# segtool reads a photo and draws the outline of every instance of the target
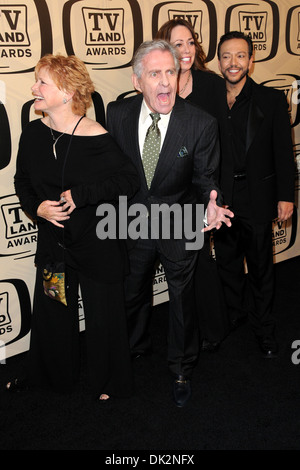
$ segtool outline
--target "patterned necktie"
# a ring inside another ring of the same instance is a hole
[[[159,113],[151,113],[150,115],[153,121],[149,128],[148,128],[144,143],[142,157],[143,164],[148,188],[150,188],[159,156],[160,150],[160,146],[161,138],[160,131],[158,127],[158,122],[161,118]]]

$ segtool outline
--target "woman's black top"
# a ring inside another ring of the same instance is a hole
[[[123,154],[109,133],[93,136],[73,136],[62,179],[64,161],[71,135],[66,133],[60,137],[56,145],[57,160],[53,153],[53,141],[50,129],[40,120],[33,120],[24,130],[20,139],[15,178],[15,188],[23,209],[28,215],[38,223],[38,240],[35,261],[37,265],[42,267],[52,261],[59,261],[64,258],[67,264],[93,278],[108,282],[120,281],[127,271],[127,259],[124,241],[118,241],[118,219],[117,212],[114,208],[120,195],[131,198],[139,187],[139,179],[135,168],[128,157]],[[70,215],[70,219],[64,223],[64,229],[57,227],[44,219],[37,216],[37,207],[45,200],[59,201],[61,192],[70,188],[76,208]],[[101,218],[96,216],[97,206],[102,203],[109,203],[110,239],[101,240],[97,237],[96,227]],[[116,226],[116,239],[112,231],[114,222]],[[62,134],[53,131],[55,138]],[[65,251],[60,245],[64,241]]]

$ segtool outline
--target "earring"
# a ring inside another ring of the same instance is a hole
[[[64,105],[65,104],[67,103],[67,99],[65,97],[63,100]]]

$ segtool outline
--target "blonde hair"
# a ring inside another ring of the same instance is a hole
[[[75,114],[84,115],[87,109],[92,103],[92,94],[95,90],[94,85],[91,79],[84,63],[80,59],[73,55],[68,56],[47,54],[40,59],[35,68],[36,77],[40,70],[45,67],[48,71],[56,85],[60,89],[70,93],[74,93],[72,100],[72,110]]]

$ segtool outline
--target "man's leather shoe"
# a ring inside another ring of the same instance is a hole
[[[173,386],[173,394],[175,403],[177,407],[184,407],[189,399],[191,395],[191,387],[190,380],[185,377],[186,376],[180,375],[175,379]]]
[[[278,353],[278,345],[274,337],[272,336],[261,336],[257,338],[260,349],[262,353],[265,358],[273,358],[277,357]]]

